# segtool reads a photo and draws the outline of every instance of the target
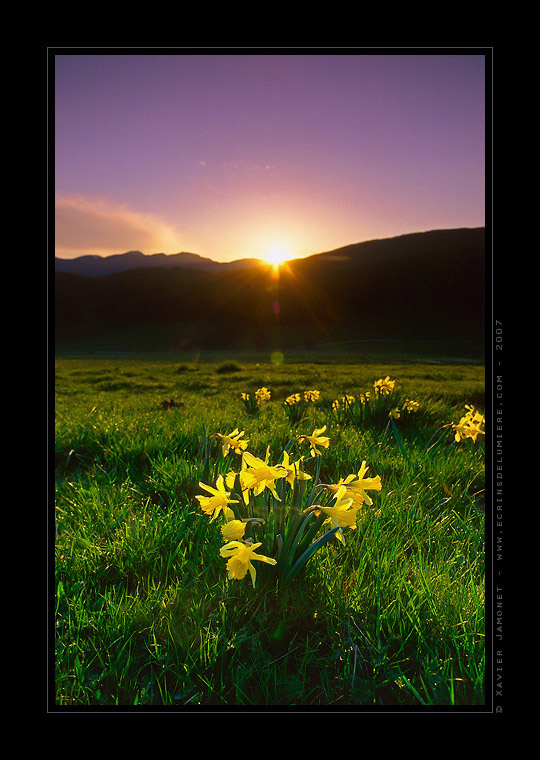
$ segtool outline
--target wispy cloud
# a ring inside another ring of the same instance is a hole
[[[57,194],[55,200],[55,248],[57,256],[72,254],[79,255],[91,253],[103,255],[123,252],[129,250],[140,250],[145,253],[165,252],[170,253],[179,250],[177,236],[171,227],[157,216],[133,210],[124,205],[115,204],[107,199],[97,198],[90,198],[86,196]]]

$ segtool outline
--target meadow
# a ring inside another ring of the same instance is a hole
[[[54,518],[50,535],[54,551],[54,699],[56,707],[125,706],[154,709],[307,708],[464,706],[485,704],[484,551],[485,437],[456,436],[456,425],[471,406],[484,415],[484,365],[474,361],[435,362],[420,358],[305,354],[280,357],[230,355],[56,357],[54,381]],[[228,511],[256,509],[244,522],[268,557],[296,542],[304,549],[330,531],[307,560],[275,577],[279,564],[257,561],[257,581],[221,553],[227,539]],[[280,476],[258,495],[245,480],[227,480],[227,473],[240,471],[243,450],[270,464],[284,463],[283,451],[302,464],[288,483]],[[363,461],[372,480],[357,504],[324,486],[359,477]],[[281,531],[273,488],[285,511],[294,494],[297,523],[309,516],[303,536]],[[229,501],[217,515],[209,498],[221,473]],[[396,382],[375,411],[376,380]],[[226,450],[223,438],[235,430],[248,449]],[[269,503],[274,505],[273,542],[258,541],[271,521]],[[332,521],[341,497],[347,524]],[[327,439],[314,453],[306,436]],[[250,410],[254,392],[262,388],[268,393]],[[292,412],[302,406],[304,415],[297,422]],[[310,479],[295,480],[301,469]]]

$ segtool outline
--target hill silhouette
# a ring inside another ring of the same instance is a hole
[[[104,257],[97,255],[86,255],[71,259],[55,258],[55,271],[61,272],[86,275],[92,277],[99,277],[139,268],[167,268],[200,269],[210,271],[232,270],[251,266],[262,263],[259,259],[241,259],[231,262],[219,262],[188,252],[182,252],[174,254],[157,253],[148,255],[138,251],[130,251]]]
[[[483,340],[484,334],[485,302],[485,229],[476,228],[432,231],[349,245],[335,250],[287,262],[275,279],[270,268],[254,262],[242,267],[190,268],[141,267],[97,277],[57,271],[55,276],[56,348],[81,345],[132,350],[199,348],[261,348],[311,347],[320,343],[381,339],[422,339]]]

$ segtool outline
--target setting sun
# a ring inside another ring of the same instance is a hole
[[[283,246],[275,246],[265,251],[264,258],[266,262],[275,266],[276,267],[290,258],[291,258],[290,252]]]

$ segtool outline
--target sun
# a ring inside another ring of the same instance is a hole
[[[275,245],[267,249],[264,254],[264,260],[275,267],[279,267],[279,265],[291,258],[290,251],[287,250],[285,246]]]

